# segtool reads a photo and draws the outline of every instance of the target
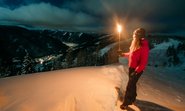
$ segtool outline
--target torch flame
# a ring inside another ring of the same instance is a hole
[[[120,33],[122,30],[122,26],[119,24],[117,24],[117,31]]]

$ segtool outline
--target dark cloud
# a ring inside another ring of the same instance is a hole
[[[16,22],[21,24],[36,25],[40,26],[57,27],[80,27],[88,26],[92,25],[96,23],[96,18],[88,14],[81,12],[74,12],[70,10],[66,9],[59,8],[47,3],[42,3],[38,4],[32,4],[27,6],[23,6],[19,8],[12,10],[5,8],[0,8],[1,15],[0,16],[1,23],[8,21],[11,22]]]
[[[112,30],[112,27],[114,27],[116,21],[121,21],[125,26],[126,30],[132,30],[138,27],[143,27],[147,29],[152,32],[158,31],[165,32],[180,31],[184,30],[185,26],[185,16],[184,12],[185,8],[185,1],[181,0],[28,0],[2,0],[0,3],[1,8],[0,9],[0,22],[12,22],[25,24],[58,27],[70,27],[74,29],[92,29],[96,30],[96,28],[99,30],[108,29]]]

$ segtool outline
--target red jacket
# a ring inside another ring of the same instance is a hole
[[[147,40],[143,38],[141,41],[141,47],[133,52],[124,53],[123,55],[124,57],[128,57],[129,61],[128,66],[132,68],[135,68],[135,70],[138,74],[139,73],[144,70],[146,65],[147,65],[148,60],[149,50],[148,42]]]

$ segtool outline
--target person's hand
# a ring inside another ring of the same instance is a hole
[[[120,57],[122,55],[122,51],[117,51],[117,53]]]
[[[130,76],[134,76],[138,74],[135,70],[134,72],[131,73]]]

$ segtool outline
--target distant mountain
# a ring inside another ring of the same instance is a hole
[[[27,29],[22,27],[14,26],[0,26],[0,53],[1,51],[0,58],[0,73],[1,77],[7,76],[11,76],[29,73],[44,71],[52,70],[71,67],[91,65],[97,65],[104,64],[103,58],[101,58],[102,63],[98,61],[98,51],[108,45],[115,42],[115,40],[113,36],[107,34],[93,33],[72,32],[68,32],[59,30],[35,30]]]
[[[117,55],[118,43],[117,36],[112,34],[94,33],[71,32],[67,31],[59,30],[40,29],[38,30],[32,29],[28,29],[24,27],[12,26],[5,26],[1,25],[0,28],[0,77],[12,76],[31,73],[47,71],[67,68],[85,66],[96,66],[115,63],[118,62],[118,53]],[[151,54],[150,58],[154,58],[157,60],[150,59],[149,65],[157,67],[162,64],[166,66],[171,66],[168,64],[177,65],[181,64],[185,61],[180,58],[183,58],[185,38],[179,36],[153,35],[149,34],[147,38],[150,44]],[[126,39],[121,41],[121,47],[123,52],[127,52],[131,41],[131,39]],[[170,43],[175,40],[180,42],[174,46],[170,45],[162,50],[157,50],[158,45],[168,42]],[[168,47],[174,48],[178,54],[174,55],[175,54],[168,50],[174,50],[172,49],[168,49]],[[156,57],[159,52],[161,53],[160,57],[156,58]],[[154,63],[150,61],[155,61]],[[159,63],[155,62],[160,61]]]

